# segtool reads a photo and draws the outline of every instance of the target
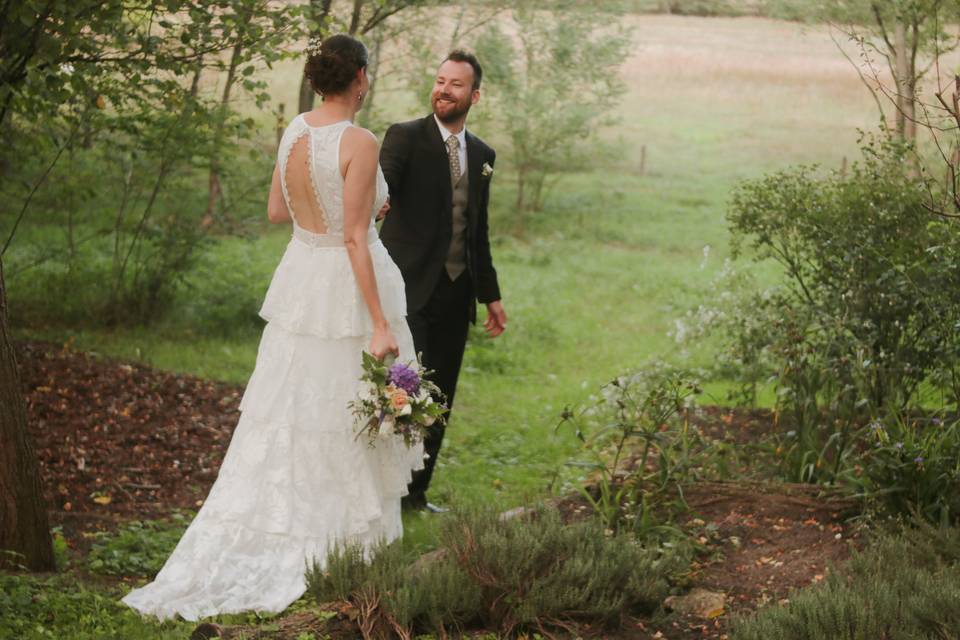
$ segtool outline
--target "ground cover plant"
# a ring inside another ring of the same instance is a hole
[[[407,639],[418,633],[444,634],[457,630],[482,627],[509,638],[523,631],[549,634],[565,630],[573,632],[583,623],[616,628],[627,613],[651,614],[669,592],[671,578],[686,570],[687,560],[675,551],[640,544],[631,536],[615,536],[594,520],[567,525],[554,508],[539,508],[507,520],[491,509],[464,511],[443,523],[439,535],[439,550],[414,565],[399,544],[377,550],[370,562],[361,548],[347,547],[331,552],[323,569],[315,564],[307,579],[311,594],[322,603],[340,599],[356,610],[356,623],[365,638],[394,634]]]
[[[558,429],[573,429],[576,436],[583,444],[585,459],[572,461],[572,465],[586,469],[591,475],[592,485],[578,487],[579,492],[590,505],[604,527],[614,530],[625,528],[641,535],[654,534],[662,529],[652,511],[667,491],[692,480],[692,475],[703,467],[702,460],[693,458],[703,452],[699,431],[691,426],[689,413],[694,407],[694,398],[700,391],[697,381],[687,374],[658,363],[650,363],[637,372],[619,376],[601,389],[601,399],[581,409],[565,409]]]

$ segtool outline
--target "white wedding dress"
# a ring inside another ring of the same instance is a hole
[[[399,438],[380,439],[375,449],[355,436],[348,402],[357,396],[362,353],[369,345],[373,326],[343,243],[343,181],[339,167],[340,140],[350,123],[346,121],[322,127],[310,127],[300,115],[289,125],[282,139],[277,159],[284,179],[292,149],[300,144],[309,161],[309,178],[327,226],[327,233],[314,233],[293,222],[293,236],[275,272],[260,313],[266,321],[253,373],[240,405],[242,413],[215,482],[200,511],[153,582],[128,594],[122,601],[142,613],[166,619],[178,614],[188,620],[241,611],[280,612],[305,592],[305,568],[315,559],[322,566],[332,545],[351,541],[368,547],[398,538],[402,532],[400,497],[406,494],[412,471],[423,467],[423,445],[407,448]],[[405,318],[405,294],[401,274],[377,236],[372,220],[368,236],[382,307],[400,347],[402,362],[416,358]],[[387,184],[378,168],[375,213],[387,198]],[[282,193],[292,214],[286,179]]]

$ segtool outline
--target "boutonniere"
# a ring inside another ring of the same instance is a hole
[[[488,163],[484,162],[481,169],[481,176],[487,178],[493,175],[494,171],[493,167]]]

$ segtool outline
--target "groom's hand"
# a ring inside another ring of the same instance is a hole
[[[384,219],[389,211],[390,207],[389,196],[380,209],[377,214],[375,220],[378,222]]]
[[[496,337],[502,334],[506,327],[507,317],[501,301],[498,300],[487,304],[487,317],[484,323],[485,330],[488,336],[492,337]]]

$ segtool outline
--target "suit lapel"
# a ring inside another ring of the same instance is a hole
[[[432,113],[431,114],[424,119],[423,124],[425,131],[425,139],[428,145],[431,164],[430,171],[440,172],[448,178],[442,182],[446,187],[444,202],[448,204],[445,212],[449,215],[452,204],[452,187],[450,177],[449,161],[445,145],[438,126]]]
[[[472,227],[475,222],[479,207],[480,189],[482,164],[483,160],[480,146],[472,134],[467,131],[466,136],[467,158],[469,186],[468,187],[468,219]]]

